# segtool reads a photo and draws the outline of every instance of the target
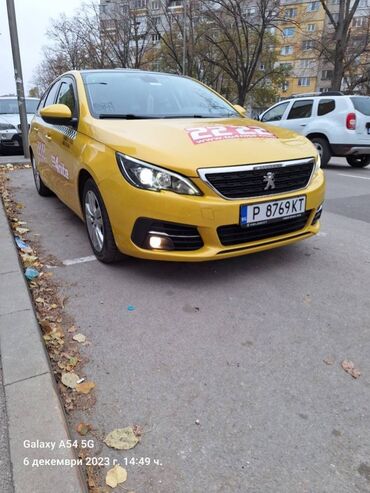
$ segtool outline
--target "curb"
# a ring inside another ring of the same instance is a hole
[[[8,419],[10,456],[15,493],[33,492],[42,493],[87,493],[87,488],[80,469],[77,465],[77,459],[72,448],[64,448],[59,446],[61,442],[66,444],[70,437],[63,407],[58,395],[54,378],[26,283],[4,209],[1,203],[0,209],[0,350],[2,363],[6,410]],[[55,443],[55,450],[41,447],[42,443]],[[29,442],[38,446],[34,448],[28,447]]]
[[[30,159],[26,158],[23,157],[25,156],[8,156],[4,155],[6,156],[0,156],[0,164],[4,165],[9,164],[18,165],[29,164],[31,163]]]

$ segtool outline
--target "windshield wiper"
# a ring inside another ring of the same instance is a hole
[[[155,119],[159,117],[151,116],[140,115],[130,114],[101,114],[97,117],[100,119],[124,119],[128,120],[145,119]]]
[[[231,115],[206,115],[194,114],[192,115],[175,115],[163,116],[162,118],[168,119],[185,118],[211,118],[209,119],[216,118],[226,118],[230,116]]]

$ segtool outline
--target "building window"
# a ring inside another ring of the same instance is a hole
[[[285,13],[286,17],[293,18],[297,16],[297,9],[295,8],[287,8],[285,11]]]
[[[300,68],[305,69],[312,68],[313,62],[313,60],[309,59],[301,59],[300,62]]]
[[[153,26],[158,26],[160,22],[161,17],[160,16],[156,16],[151,18],[151,22]]]
[[[153,34],[151,35],[152,41],[152,43],[155,44],[160,41],[160,34]]]
[[[313,24],[308,24],[307,27],[307,31],[310,32],[315,32],[316,30],[316,24],[312,23]]]
[[[269,27],[265,30],[272,35],[274,35],[276,31],[276,28],[274,27]]]
[[[247,16],[250,16],[255,15],[256,11],[256,8],[254,7],[249,7],[251,8],[247,8],[246,11]]]
[[[298,86],[305,87],[309,86],[310,84],[310,78],[308,77],[302,77],[298,78]]]
[[[322,73],[321,79],[324,80],[331,80],[333,77],[333,70],[323,70]]]
[[[355,27],[362,27],[366,26],[367,20],[367,18],[365,17],[354,17],[353,19],[352,26]]]
[[[282,92],[287,92],[289,88],[289,81],[284,81],[281,86]]]
[[[283,36],[286,37],[293,37],[295,33],[295,28],[293,27],[288,27],[283,29]]]
[[[151,2],[151,6],[152,10],[159,10],[160,6],[160,4],[159,0],[155,0]]]
[[[286,63],[282,62],[281,64],[280,62],[280,67],[285,70],[287,70],[287,71],[292,69],[293,68],[293,64],[291,63]]]
[[[304,40],[302,43],[302,50],[307,51],[305,50],[310,50],[314,48],[314,40]]]
[[[331,4],[336,5],[338,5],[340,2],[340,0],[331,0]]]
[[[320,7],[320,1],[313,1],[315,2],[310,2],[307,6],[307,11],[310,12],[318,11]]]
[[[293,46],[289,45],[285,46],[284,45],[281,49],[281,55],[289,55],[293,53]]]

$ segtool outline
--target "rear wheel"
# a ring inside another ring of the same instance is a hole
[[[359,156],[347,156],[346,159],[348,164],[353,167],[358,168],[362,168],[368,166],[370,163],[370,156],[368,155],[361,155]]]
[[[314,145],[318,151],[321,159],[321,164],[324,168],[327,165],[331,157],[331,151],[328,143],[326,139],[319,137],[313,137],[312,136],[311,141]]]
[[[36,162],[34,157],[31,153],[31,161],[34,179],[36,189],[39,194],[39,195],[44,197],[53,195],[53,193],[43,182],[40,175],[39,171],[38,171]]]
[[[90,243],[94,253],[98,260],[105,263],[111,263],[121,259],[122,255],[117,248],[106,209],[98,188],[93,180],[90,178],[85,183],[83,191],[83,207],[86,227]]]

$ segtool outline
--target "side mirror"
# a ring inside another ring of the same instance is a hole
[[[44,107],[40,110],[40,114],[43,120],[47,123],[57,125],[67,125],[71,124],[72,120],[72,113],[69,107],[63,104],[55,104]]]
[[[233,106],[236,111],[244,116],[245,116],[246,112],[246,109],[243,107],[237,104],[235,105],[233,105]]]

